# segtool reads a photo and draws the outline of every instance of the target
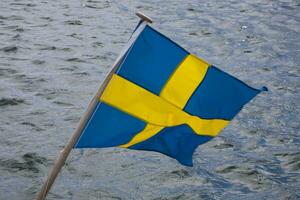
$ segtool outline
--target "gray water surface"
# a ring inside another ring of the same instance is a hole
[[[30,1],[8,0],[0,2],[0,200],[34,199],[57,155],[67,141],[95,92],[122,48],[128,39],[138,20],[134,13],[138,10],[143,11],[154,19],[154,27],[174,40],[193,53],[255,87],[267,86],[270,91],[261,94],[250,103],[243,110],[220,135],[212,141],[199,147],[194,155],[194,168],[182,166],[172,159],[157,153],[127,150],[116,148],[85,150],[74,150],[50,192],[48,199],[70,199],[74,200],[99,199],[151,199],[155,200],[188,199],[300,199],[300,56],[300,0],[200,1],[195,0],[183,1],[152,1],[148,0],[134,1],[71,0],[67,1],[34,0]]]

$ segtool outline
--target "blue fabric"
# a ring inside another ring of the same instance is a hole
[[[165,128],[157,134],[147,140],[137,144],[130,147],[130,149],[141,150],[154,151],[159,152],[176,159],[182,164],[188,166],[193,166],[192,157],[194,151],[199,145],[204,143],[212,139],[213,137],[196,135],[190,127],[186,125],[180,125],[173,127]]]
[[[117,72],[117,74],[138,85],[143,87],[148,90],[158,95],[169,78],[170,76],[180,63],[189,53],[173,42],[150,27],[146,26],[145,30],[142,32],[128,53],[125,60],[121,65]]]
[[[231,120],[242,108],[242,107],[258,94],[261,90],[255,89],[249,86],[237,79],[224,72],[213,66],[210,66],[208,70],[203,81],[196,90],[189,100],[184,109],[187,112],[193,115],[196,115],[202,118],[209,119],[217,118],[222,119]]]
[[[144,122],[130,115],[116,109],[104,103],[99,102],[93,114],[87,124],[75,148],[79,148],[108,147],[117,146],[129,142],[135,134],[143,130],[146,125]]]
[[[116,73],[126,79],[158,95],[176,68],[189,53],[166,37],[161,34],[147,25],[146,27],[126,54],[126,55]],[[202,118],[211,119],[216,118],[230,120],[241,110],[241,108],[261,91],[250,87],[239,80],[212,66],[208,70],[203,81],[192,95],[186,105],[184,111]],[[89,148],[110,147],[117,146],[128,143],[134,136],[145,128],[147,123],[104,103],[99,102],[74,148]],[[192,166],[192,155],[197,146],[206,142],[212,139],[213,137],[196,135],[188,125],[182,125],[165,128],[155,135],[147,140],[129,147],[130,149],[154,151],[160,152],[178,160],[182,164],[188,166]]]

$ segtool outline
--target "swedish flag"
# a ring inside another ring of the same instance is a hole
[[[95,109],[84,129],[75,147],[80,148],[93,148],[117,146],[130,149],[156,151],[176,159],[181,163],[188,166],[192,166],[192,155],[197,146],[210,140],[219,134],[242,108],[248,102],[258,94],[261,90],[250,87],[241,81],[213,66],[201,59],[190,53],[148,25],[146,26],[129,49],[103,92]]]

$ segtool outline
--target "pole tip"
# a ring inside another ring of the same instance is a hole
[[[141,12],[136,12],[136,15],[141,18],[141,20],[145,21],[149,23],[152,23],[154,21],[152,19]]]

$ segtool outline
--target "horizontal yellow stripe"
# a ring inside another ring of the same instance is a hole
[[[195,116],[192,116],[170,103],[158,96],[131,82],[115,74],[114,74],[111,80],[108,84],[104,92],[100,98],[100,100],[136,117],[154,125],[160,126],[164,126],[169,127],[184,124],[188,124],[197,134],[202,135],[206,135],[213,136],[217,135],[219,131],[227,125],[228,121],[219,119],[206,120]]]
[[[177,68],[171,76],[162,90],[159,96],[176,106],[182,109],[186,104],[189,99],[193,93],[202,81],[203,80],[209,66],[209,64],[193,55],[188,55]],[[126,144],[119,146],[126,148],[148,139],[156,134],[165,127],[156,126],[148,123],[144,130],[138,133]]]

